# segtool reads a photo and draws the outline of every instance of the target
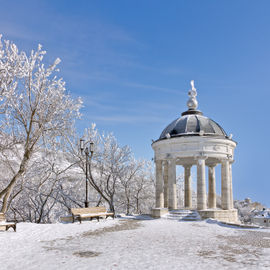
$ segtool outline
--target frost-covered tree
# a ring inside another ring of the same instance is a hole
[[[0,148],[1,156],[9,165],[9,177],[1,181],[0,190],[0,199],[2,199],[2,207],[1,212],[6,212],[11,193],[16,184],[26,173],[34,153],[41,148],[45,148],[55,150],[60,146],[61,139],[72,132],[74,121],[79,115],[79,110],[81,106],[81,101],[72,99],[66,92],[64,79],[56,77],[57,67],[61,59],[57,58],[53,64],[47,67],[43,62],[43,58],[46,53],[40,44],[36,51],[32,50],[29,56],[24,51],[19,51],[16,45],[9,41],[2,41],[0,36],[0,141]],[[16,162],[11,165],[10,156],[16,153],[17,157]]]
[[[59,151],[57,153],[42,150],[35,154],[31,161],[31,167],[20,179],[16,184],[11,195],[12,198],[16,193],[16,197],[12,200],[12,204],[10,205],[8,215],[10,219],[27,221],[39,223],[48,223],[57,221],[59,217],[69,211],[71,206],[82,207],[82,195],[80,182],[82,176],[76,167],[74,163],[69,160],[67,153]]]
[[[126,211],[127,216],[131,213],[134,196],[133,191],[134,193],[134,188],[135,182],[137,182],[140,171],[143,169],[144,165],[144,161],[136,161],[135,159],[131,159],[125,167],[121,174],[119,174],[119,182],[123,192],[123,204],[125,205]]]
[[[144,160],[137,160],[132,158],[126,168],[123,174],[119,178],[119,183],[120,183],[118,195],[118,200],[120,204],[124,207],[127,215],[133,213],[139,214],[144,213],[148,213],[154,205],[154,181],[152,164]]]
[[[107,204],[110,210],[114,212],[120,212],[124,211],[127,213],[136,212],[140,212],[148,207],[141,207],[143,201],[144,201],[153,196],[149,196],[149,189],[154,194],[152,188],[154,184],[150,179],[149,171],[149,167],[145,161],[139,161],[135,160],[130,148],[127,146],[120,146],[116,139],[111,133],[107,134],[100,134],[93,123],[92,127],[86,130],[83,137],[86,145],[93,141],[94,145],[94,152],[89,164],[88,173],[90,187],[96,191],[99,198],[96,202],[96,205],[103,203]],[[70,152],[73,156],[75,162],[80,166],[81,170],[85,172],[85,157],[80,154],[78,142],[80,138],[78,137],[70,141]]]
[[[262,204],[258,202],[252,202],[250,198],[247,198],[243,200],[235,200],[234,202],[234,206],[238,211],[238,215],[241,222],[247,223],[251,222],[251,218],[264,208],[266,207]]]
[[[91,186],[99,193],[103,200],[107,202],[109,206],[111,212],[115,212],[115,196],[119,182],[120,176],[124,174],[129,162],[131,158],[131,149],[127,146],[120,146],[117,141],[115,137],[111,134],[101,134],[96,140],[95,151],[94,153],[92,165],[89,170],[89,181]]]

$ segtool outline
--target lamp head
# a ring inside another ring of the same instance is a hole
[[[90,142],[90,152],[92,156],[94,152],[94,143],[92,142]]]
[[[81,155],[84,149],[84,139],[81,138],[80,141],[80,145]]]

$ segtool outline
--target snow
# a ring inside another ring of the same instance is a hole
[[[125,218],[101,220],[100,222],[95,221],[85,221],[81,224],[77,223],[69,224],[43,224],[21,223],[17,224],[17,232],[15,233],[11,230],[7,232],[0,232],[0,270],[11,269],[23,269],[27,270],[36,269],[145,269],[251,269],[269,269],[270,261],[270,229],[239,229],[228,226],[221,226],[217,223],[212,221],[180,222],[174,220],[143,218]]]
[[[257,212],[255,216],[253,217],[256,218],[264,218],[262,219],[266,218],[270,218],[270,209],[264,209],[264,210]]]

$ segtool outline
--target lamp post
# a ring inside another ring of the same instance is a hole
[[[90,141],[89,148],[86,146],[85,148],[85,141],[84,139],[80,139],[80,145],[81,155],[83,156],[85,153],[86,163],[85,167],[86,181],[86,190],[85,188],[86,193],[85,202],[85,206],[86,208],[89,207],[88,194],[88,169],[90,169],[89,162],[89,157],[90,159],[90,164],[94,151],[94,143]]]

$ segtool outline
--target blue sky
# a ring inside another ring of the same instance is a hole
[[[77,125],[80,132],[94,121],[100,130],[112,131],[122,145],[130,145],[136,157],[152,158],[151,139],[157,139],[164,128],[186,110],[187,92],[190,87],[189,80],[194,79],[198,94],[199,108],[204,114],[219,123],[238,142],[233,169],[234,196],[238,199],[249,197],[270,206],[269,162],[270,138],[269,104],[270,94],[270,1],[226,0],[215,1],[209,0],[147,1],[143,0],[131,1],[125,0],[109,1],[66,0],[48,1],[7,1],[0,0],[0,31],[5,39],[13,40],[22,50],[29,51],[40,43],[48,53],[46,61],[51,62],[57,57],[61,58],[61,74],[66,82],[68,91],[75,96],[80,96],[84,99],[83,118]]]

